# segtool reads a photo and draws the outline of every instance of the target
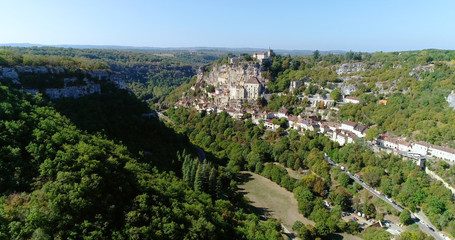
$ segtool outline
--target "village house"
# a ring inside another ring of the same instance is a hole
[[[231,86],[229,90],[230,90],[230,100],[236,100],[243,99],[245,95],[245,89],[243,87],[239,86]]]
[[[379,104],[387,105],[388,101],[383,99],[381,100],[379,100]]]
[[[417,153],[423,155],[429,155],[429,152],[430,144],[426,142],[420,141],[419,141],[412,144],[412,152]]]
[[[359,123],[358,122],[355,126],[353,131],[352,132],[358,137],[365,137],[366,135],[366,131],[368,128],[368,127]]]
[[[418,141],[412,145],[412,151],[419,154],[424,155],[431,155],[431,156],[455,162],[455,149],[434,145],[426,142],[420,141]]]
[[[273,121],[271,120],[262,120],[262,121],[264,125],[264,127],[269,128],[267,129],[275,130],[279,128],[280,126],[281,125],[273,124]]]
[[[401,151],[409,152],[412,150],[411,146],[412,145],[408,142],[393,138],[387,136],[387,134],[383,134],[378,137],[378,145],[385,147],[390,148]]]
[[[349,121],[343,121],[341,125],[340,129],[349,131],[353,133],[358,137],[365,137],[366,135],[366,130],[369,128],[359,123],[357,123]]]
[[[341,127],[341,124],[334,122],[326,122],[327,127],[331,130],[334,131],[335,131]]]
[[[279,111],[274,114],[276,118],[287,118],[288,112],[288,110],[286,108],[282,107]]]
[[[339,130],[334,131],[331,140],[336,142],[340,144],[341,146],[345,144],[354,142],[358,137],[350,131],[342,129],[337,129]]]
[[[344,98],[344,102],[347,103],[359,104],[360,102],[360,98],[356,97],[349,96],[345,96]]]
[[[341,125],[340,129],[347,130],[352,132],[357,123],[349,121],[343,121]]]
[[[450,148],[431,144],[430,147],[429,152],[432,156],[450,161],[455,162],[455,149]]]
[[[303,131],[309,130],[310,131],[318,131],[320,127],[318,123],[314,120],[310,118],[305,118],[307,119],[302,119],[297,122],[297,124],[301,127],[299,128]]]
[[[287,119],[288,121],[289,127],[296,130],[300,130],[300,126],[297,124],[298,120],[298,117],[297,117],[293,115],[289,115]]]
[[[262,113],[262,117],[264,120],[271,119],[275,117],[275,114],[273,112],[269,111],[263,111]]]

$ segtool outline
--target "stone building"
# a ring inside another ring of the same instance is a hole
[[[296,89],[300,88],[303,84],[303,82],[301,81],[291,81],[290,84],[290,86],[289,90],[291,93]]]
[[[271,49],[269,48],[267,52],[259,52],[253,53],[252,57],[254,58],[252,59],[256,59],[258,60],[262,63],[265,59],[266,60],[270,59],[271,55]]]
[[[259,81],[257,77],[250,77],[245,83],[245,98],[249,99],[250,100],[256,100],[260,96],[262,89],[261,83]]]
[[[231,86],[229,90],[230,90],[230,98],[231,100],[235,100],[244,99],[245,97],[245,89],[243,87],[239,86]]]

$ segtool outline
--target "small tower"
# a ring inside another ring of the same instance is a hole
[[[270,57],[271,57],[271,50],[269,45],[269,48],[267,52],[267,56]]]

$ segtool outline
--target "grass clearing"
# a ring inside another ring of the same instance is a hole
[[[294,197],[293,193],[289,191],[268,179],[260,175],[246,171],[242,171],[242,182],[239,184],[240,192],[244,193],[257,213],[267,218],[272,218],[281,220],[281,223],[290,231],[292,231],[292,225],[298,220],[305,224],[309,224],[314,225],[314,222],[304,217],[298,211],[298,205],[297,201]],[[344,233],[342,234],[334,234],[332,239],[359,240],[362,238],[349,234]]]

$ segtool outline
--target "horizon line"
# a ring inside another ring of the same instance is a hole
[[[22,43],[0,43],[0,47],[26,47],[24,48],[33,47],[50,47],[73,48],[71,47],[86,49],[101,49],[109,47],[109,48],[114,50],[125,49],[141,49],[172,50],[213,49],[238,50],[266,50],[270,47],[263,48],[259,47],[215,47],[203,46],[181,47],[170,47],[142,46],[135,46],[123,45],[107,44],[103,45],[97,44],[48,44],[32,43],[24,42]],[[299,49],[271,48],[272,50],[285,51],[318,51],[330,53],[331,52],[357,52],[364,53],[387,52],[385,53],[396,52],[420,51],[427,50],[446,50],[453,51],[454,49],[423,48],[421,49],[395,50],[382,50],[368,51],[336,49],[327,50],[321,49]]]

